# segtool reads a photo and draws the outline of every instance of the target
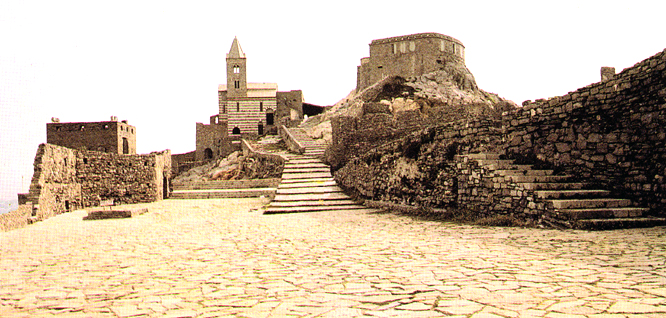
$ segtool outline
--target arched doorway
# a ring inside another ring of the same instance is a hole
[[[213,159],[213,152],[210,148],[206,148],[204,151],[204,159],[209,160],[209,159]]]
[[[232,134],[236,135],[240,135],[241,132],[239,128],[238,127],[234,127],[232,131]]]

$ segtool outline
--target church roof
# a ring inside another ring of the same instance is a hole
[[[237,38],[235,37],[233,41],[229,52],[226,56],[228,58],[246,58],[246,57],[241,47]]]

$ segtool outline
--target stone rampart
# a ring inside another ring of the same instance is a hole
[[[663,51],[606,80],[579,89],[566,95],[524,104],[523,108],[508,114],[503,118],[507,142],[504,146],[507,155],[516,159],[538,160],[548,163],[558,170],[587,181],[595,182],[612,191],[616,195],[630,199],[663,214],[666,206],[666,98],[666,51]]]

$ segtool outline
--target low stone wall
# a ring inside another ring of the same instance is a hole
[[[301,145],[298,140],[294,137],[285,125],[281,125],[279,129],[279,133],[280,137],[284,140],[287,147],[290,151],[301,154],[305,152],[305,146]]]
[[[34,219],[32,216],[32,204],[23,204],[25,205],[20,205],[18,209],[4,214],[0,214],[0,231],[7,231],[23,227],[31,223]]]
[[[281,155],[257,151],[244,139],[241,141],[242,145],[242,149],[243,153],[246,158],[242,163],[242,168],[245,173],[247,178],[252,179],[280,178],[286,161],[288,160]]]

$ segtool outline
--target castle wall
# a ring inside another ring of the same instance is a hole
[[[127,142],[127,154],[136,154],[136,128],[123,122],[111,121],[105,122],[86,122],[64,123],[47,123],[47,143],[66,147],[74,149],[81,149],[111,153],[124,154],[123,137]]]
[[[232,151],[230,151],[230,141],[227,137],[227,123],[222,121],[217,124],[210,124],[196,123],[196,148],[194,157],[196,161],[206,160],[225,156]],[[208,155],[206,149],[210,149]],[[209,155],[213,157],[208,158]]]
[[[77,160],[77,150],[49,144],[40,144],[35,157],[33,177],[29,189],[28,199],[33,205],[33,216],[38,220],[42,220],[62,213],[71,211],[79,207],[83,206],[82,189],[76,170]]]
[[[112,200],[117,204],[145,203],[160,200],[168,196],[169,181],[171,177],[171,154],[169,150],[143,155],[122,155],[92,151],[82,151],[52,144],[40,144],[36,153],[34,164],[35,169],[27,197],[28,203],[21,206],[20,211],[0,219],[0,225],[7,230],[80,208],[100,205],[101,201]]]
[[[507,143],[505,147],[508,155],[533,157],[542,160],[565,172],[585,180],[599,183],[621,196],[632,199],[644,206],[663,213],[666,201],[666,50],[629,68],[607,80],[581,88],[564,96],[528,103],[521,109],[505,117]]]

